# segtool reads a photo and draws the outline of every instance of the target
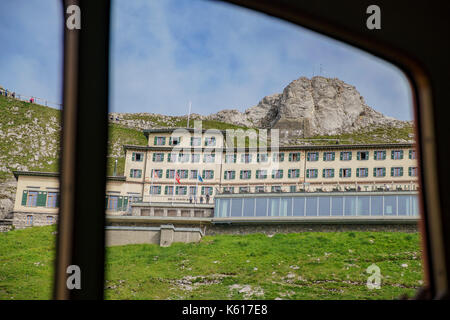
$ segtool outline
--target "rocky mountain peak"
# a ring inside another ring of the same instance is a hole
[[[350,132],[374,125],[381,125],[404,126],[406,122],[387,117],[366,105],[364,99],[354,86],[348,84],[336,78],[328,78],[320,76],[316,76],[312,78],[301,77],[293,81],[280,93],[264,97],[259,103],[243,112],[236,110],[223,110],[215,114],[211,114],[208,118],[234,124],[262,128],[277,128],[295,131],[297,135],[308,137],[314,135],[332,135]]]

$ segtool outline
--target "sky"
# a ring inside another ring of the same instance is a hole
[[[292,81],[302,76],[310,77],[317,75],[340,79],[356,87],[370,107],[389,116],[404,120],[412,120],[411,91],[406,77],[394,66],[360,50],[303,28],[260,13],[216,1],[200,0],[113,0],[110,60],[110,112],[150,112],[171,115],[188,114],[188,101],[192,102],[192,113],[209,114],[224,109],[237,109],[241,111],[255,105],[265,96],[281,92]],[[3,3],[0,12],[0,85],[24,95],[32,95],[54,101],[61,102],[62,58],[62,32],[63,20],[60,0],[16,0]]]

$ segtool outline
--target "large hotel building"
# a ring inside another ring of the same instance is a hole
[[[412,143],[392,144],[376,144],[352,145],[334,144],[315,146],[294,146],[240,147],[230,146],[234,138],[227,139],[227,132],[218,130],[176,129],[153,129],[143,131],[148,140],[148,146],[124,145],[125,157],[124,176],[108,176],[105,201],[107,215],[129,215],[132,203],[214,203],[215,196],[219,194],[249,194],[347,192],[412,191],[418,188],[416,152]],[[48,224],[56,221],[58,209],[59,185],[57,173],[15,171],[15,176],[18,181],[14,213],[14,219],[18,225]]]

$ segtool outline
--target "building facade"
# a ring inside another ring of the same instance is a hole
[[[108,177],[105,199],[106,213],[110,215],[122,215],[131,214],[131,203],[214,203],[214,198],[217,194],[327,192],[339,191],[344,192],[413,191],[418,189],[416,152],[413,143],[395,144],[335,145],[311,146],[265,146],[261,143],[254,146],[249,142],[241,147],[233,145],[237,138],[227,132],[218,130],[174,129],[143,130],[148,140],[147,146],[124,145],[125,157],[124,176]],[[59,192],[58,174],[52,173],[15,171],[15,176],[18,181],[14,213],[14,223],[17,227],[55,223],[57,219]]]

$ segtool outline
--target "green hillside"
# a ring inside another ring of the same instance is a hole
[[[107,248],[105,295],[108,299],[395,299],[404,294],[411,297],[423,282],[419,233],[383,232],[305,232],[297,234],[279,234],[269,237],[263,234],[206,236],[198,243],[185,244],[176,243],[166,248],[155,245],[128,245]],[[55,225],[0,233],[0,300],[25,299],[51,299],[52,280],[55,246]],[[369,275],[365,269],[374,263],[381,269],[381,289],[369,290],[366,285]]]

